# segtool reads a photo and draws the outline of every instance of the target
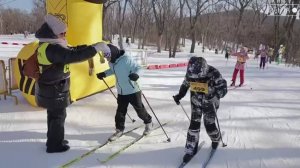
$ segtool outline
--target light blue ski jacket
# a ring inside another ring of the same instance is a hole
[[[119,95],[127,95],[135,93],[140,91],[140,90],[137,83],[138,82],[132,81],[128,78],[129,74],[134,73],[138,74],[140,77],[141,70],[141,66],[137,64],[134,60],[125,53],[125,54],[121,56],[113,63],[109,62],[109,67],[111,68],[103,72],[108,76],[115,74],[116,78],[116,81],[117,91]]]

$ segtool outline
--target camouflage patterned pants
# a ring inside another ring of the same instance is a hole
[[[205,128],[208,135],[212,141],[219,141],[220,137],[220,133],[216,125],[215,120],[216,111],[217,111],[219,104],[217,103],[205,103],[205,105],[203,105],[204,103],[197,100],[191,100],[192,113],[191,118],[191,122],[188,130],[186,144],[185,148],[185,152],[192,155],[196,153],[197,152],[199,139],[201,122],[202,114]]]

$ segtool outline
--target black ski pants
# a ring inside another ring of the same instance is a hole
[[[264,68],[263,69],[265,68],[266,58],[267,57],[261,57],[260,64],[260,68]]]
[[[141,92],[137,92],[129,95],[118,95],[117,101],[118,105],[115,117],[115,123],[116,129],[118,129],[122,131],[125,129],[125,121],[127,110],[129,103],[131,104],[137,113],[138,117],[142,119],[143,120],[145,124],[151,123],[152,122],[152,118],[148,113],[145,108],[142,102],[141,96]]]
[[[48,128],[47,135],[47,147],[53,149],[59,148],[62,146],[62,142],[64,139],[64,128],[65,120],[67,115],[66,112],[66,108],[61,108],[57,109],[47,109],[47,124]]]

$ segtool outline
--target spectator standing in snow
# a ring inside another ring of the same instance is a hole
[[[27,38],[29,34],[29,32],[28,31],[24,31],[23,35],[24,33],[24,38]]]
[[[129,37],[126,38],[126,43],[129,48],[130,44]]]
[[[64,125],[66,117],[66,108],[70,103],[70,77],[69,64],[84,61],[96,55],[103,47],[103,43],[97,43],[91,46],[80,46],[73,48],[67,47],[67,42],[65,37],[67,29],[66,24],[59,19],[52,15],[49,14],[45,16],[45,23],[39,28],[35,34],[35,36],[39,41],[39,46],[37,50],[38,54],[38,61],[41,75],[36,84],[35,92],[36,100],[38,105],[47,109],[47,140],[46,144],[47,148],[46,153],[64,152],[69,150],[68,141],[64,139]]]
[[[229,55],[228,50],[226,49],[225,57],[228,61]]]
[[[241,47],[240,52],[234,53],[230,55],[237,56],[237,60],[233,74],[232,78],[232,82],[230,86],[235,86],[235,83],[238,72],[240,71],[240,82],[239,86],[242,86],[244,82],[244,78],[245,64],[246,62],[248,58],[249,60],[249,57],[247,53],[247,48],[245,47]]]
[[[221,134],[215,123],[216,114],[219,107],[220,102],[220,98],[222,98],[226,95],[227,91],[227,82],[222,77],[219,71],[215,68],[207,64],[206,60],[201,57],[197,57],[193,56],[195,57],[191,57],[189,61],[185,78],[181,86],[178,94],[173,97],[177,105],[179,105],[181,100],[186,94],[189,88],[190,90],[190,97],[192,113],[191,116],[191,120],[187,135],[187,138],[185,148],[185,154],[183,158],[184,163],[188,161],[196,154],[198,147],[199,138],[201,122],[202,114],[206,131],[210,138],[212,142],[212,148],[215,149],[217,148],[220,138]]]
[[[260,51],[259,50],[255,50],[254,55],[254,59],[258,59],[258,57],[260,53]]]
[[[271,63],[273,58],[273,54],[274,50],[273,48],[269,48],[268,53],[268,61],[270,65]]]
[[[282,62],[283,56],[284,58],[285,51],[285,47],[282,45],[280,45],[280,47],[278,51],[279,55],[278,53],[277,64],[281,64]]]
[[[145,127],[143,134],[148,135],[151,131],[153,126],[152,121],[152,117],[148,113],[145,108],[142,102],[141,94],[142,94],[136,81],[139,79],[139,74],[141,67],[132,59],[127,55],[124,50],[119,50],[115,45],[108,44],[107,52],[112,54],[104,54],[104,56],[109,62],[110,69],[103,72],[97,74],[97,77],[101,80],[108,76],[115,74],[116,78],[116,83],[118,95],[117,100],[118,106],[116,112],[115,119],[115,123],[116,131],[109,139],[110,141],[114,141],[122,135],[125,128],[125,119],[129,102],[133,106],[139,117],[144,121]]]
[[[262,49],[260,52],[260,69],[264,69],[265,67],[265,65],[267,61],[268,56],[267,49]]]

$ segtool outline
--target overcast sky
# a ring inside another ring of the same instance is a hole
[[[28,11],[29,13],[33,7],[33,3],[32,0],[0,0],[0,5],[1,5],[7,8],[16,8]]]

